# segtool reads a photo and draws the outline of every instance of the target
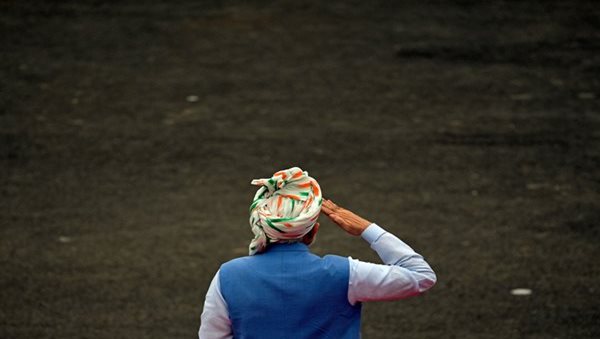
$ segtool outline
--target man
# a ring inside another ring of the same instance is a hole
[[[420,294],[435,285],[436,276],[424,258],[399,239],[378,226],[328,200],[323,200],[319,183],[298,167],[277,172],[270,178],[253,180],[252,184],[260,186],[250,207],[250,223],[255,236],[249,247],[249,256],[235,259],[223,264],[212,281],[206,296],[199,332],[199,339],[230,338],[311,338],[359,338],[361,302],[371,301],[396,300]],[[349,234],[362,237],[378,254],[385,264],[366,263],[355,259],[329,255],[322,258],[311,253],[308,247],[314,240],[319,227],[317,220],[320,212],[328,216],[332,221]]]

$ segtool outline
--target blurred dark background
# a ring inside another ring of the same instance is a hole
[[[599,242],[600,204],[600,7],[596,1],[177,1],[7,1],[0,1],[0,171],[0,338],[195,338],[204,296],[212,276],[223,261],[245,254],[250,237],[247,210],[255,189],[248,182],[289,166],[300,166],[319,180],[326,196],[391,230],[424,255],[438,273],[438,283],[428,294],[399,302],[367,304],[363,314],[363,338],[598,338],[600,334]],[[324,219],[314,251],[376,261],[377,257],[362,240],[348,237]],[[511,295],[515,288],[531,289],[531,295]]]

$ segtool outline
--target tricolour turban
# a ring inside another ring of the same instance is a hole
[[[309,176],[307,172],[297,167],[293,167],[288,169],[275,172],[271,178],[257,179],[252,180],[251,184],[261,186],[256,193],[250,208],[250,225],[255,236],[249,247],[249,254],[253,255],[265,250],[268,244],[284,240],[298,240],[311,231],[319,217],[322,201],[322,196],[320,187],[316,180]]]

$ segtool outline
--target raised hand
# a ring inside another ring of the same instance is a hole
[[[329,199],[324,199],[321,208],[321,212],[328,216],[334,223],[351,235],[358,236],[371,224],[371,222],[344,208],[337,205]]]

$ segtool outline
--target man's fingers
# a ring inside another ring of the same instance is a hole
[[[322,204],[322,208],[323,207],[330,209],[333,209],[334,205],[335,206],[330,200],[324,199]]]
[[[348,223],[347,219],[339,214],[344,214],[348,211],[338,206],[329,199],[324,199],[321,207],[321,211],[325,214],[334,222],[340,226],[346,225]]]
[[[333,212],[331,208],[324,203],[323,203],[321,207],[321,211],[327,215],[328,215]]]
[[[329,205],[331,209],[335,210],[341,208],[333,202],[334,201],[328,200]]]
[[[343,210],[343,208],[342,208],[337,205],[332,201],[328,199],[324,199],[323,202],[322,206],[324,206],[330,210],[333,211]]]
[[[344,223],[344,219],[336,214],[330,214],[329,216],[333,221],[339,225],[340,225]]]
[[[321,207],[323,212],[328,215],[336,210],[335,209],[334,207],[336,207],[330,200],[324,199]]]

